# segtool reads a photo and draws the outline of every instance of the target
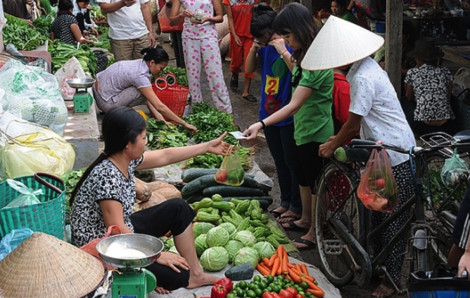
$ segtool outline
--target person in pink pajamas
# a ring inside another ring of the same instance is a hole
[[[205,70],[214,105],[217,109],[232,113],[232,108],[227,87],[224,78],[222,68],[222,63],[217,38],[217,34],[215,23],[219,23],[223,21],[223,14],[222,5],[219,0],[176,0],[173,4],[170,19],[172,24],[176,24],[181,18],[185,18],[184,22],[182,35],[183,43],[183,49],[190,92],[192,99],[192,103],[203,102],[200,83],[201,75],[201,67],[203,66]],[[180,11],[181,4],[184,8],[184,11]]]

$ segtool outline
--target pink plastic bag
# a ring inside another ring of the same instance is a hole
[[[398,203],[398,191],[396,182],[394,177],[389,159],[385,149],[380,150],[374,149],[371,154],[367,163],[364,173],[362,173],[360,183],[357,192],[359,198],[368,209],[385,213],[391,213]]]

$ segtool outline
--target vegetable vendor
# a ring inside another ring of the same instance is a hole
[[[77,45],[77,43],[94,45],[92,41],[84,37],[81,32],[76,17],[72,14],[74,6],[72,0],[60,0],[58,6],[58,11],[57,16],[54,20],[51,25],[50,38],[53,42],[56,38],[65,43]],[[97,66],[96,71],[97,73],[105,69],[108,63],[107,55],[102,52],[95,52],[97,60]]]
[[[115,107],[105,114],[102,124],[102,132],[105,146],[103,151],[87,169],[73,191],[71,199],[71,218],[72,244],[82,246],[94,239],[103,237],[109,225],[117,225],[123,233],[140,233],[160,237],[171,231],[178,254],[163,251],[159,258],[146,268],[156,275],[158,282],[157,292],[166,293],[181,287],[192,288],[214,284],[219,278],[204,272],[197,257],[194,241],[192,222],[196,212],[182,199],[172,199],[132,214],[134,201],[136,197],[136,187],[134,177],[135,170],[153,168],[176,163],[201,154],[208,153],[224,155],[228,152],[229,144],[222,141],[226,132],[216,139],[195,145],[182,147],[175,147],[152,151],[146,151],[146,122],[140,114],[131,108],[125,107]]]
[[[197,133],[196,127],[186,122],[175,114],[164,104],[160,100],[153,90],[151,84],[151,75],[157,75],[168,65],[169,57],[167,53],[160,44],[155,47],[148,47],[142,50],[143,59],[127,60],[116,62],[104,71],[97,74],[97,79],[92,88],[95,101],[99,109],[106,113],[112,108],[118,106],[126,106],[130,107],[144,104],[146,103],[152,115],[159,120],[164,120],[163,116],[181,125],[190,132]]]

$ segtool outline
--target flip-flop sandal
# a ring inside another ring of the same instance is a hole
[[[381,298],[390,297],[395,294],[395,290],[392,288],[390,288],[382,283],[372,292],[371,297],[377,298]]]
[[[283,223],[285,223],[293,221],[299,220],[301,217],[294,215],[287,215],[283,216],[280,216],[277,218],[278,222]],[[289,219],[285,221],[278,221],[282,219]]]
[[[282,213],[277,211],[274,210],[276,209],[271,209],[273,210],[267,211],[272,214],[274,218],[276,218],[280,217]]]
[[[291,222],[286,222],[281,224],[282,227],[287,230],[293,230],[298,231],[305,232],[309,230],[308,228],[304,228],[297,225],[294,221],[289,221]],[[287,226],[284,226],[284,224],[287,224]]]
[[[230,80],[230,88],[233,92],[237,92],[238,90],[238,80],[236,79],[232,76]]]
[[[297,247],[297,249],[301,250],[305,250],[312,249],[316,248],[316,243],[313,242],[309,240],[305,239],[299,237],[299,238],[294,239],[293,242],[296,243],[303,244],[307,246],[301,247]]]
[[[245,96],[242,96],[242,98],[250,102],[256,102],[258,101],[256,97],[254,95],[250,94],[249,94]]]

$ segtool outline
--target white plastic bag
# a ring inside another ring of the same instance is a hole
[[[31,175],[37,172],[45,172],[60,177],[68,172],[72,171],[75,158],[75,153],[71,144],[63,138],[48,128],[17,118],[9,112],[4,112],[0,118],[0,157],[0,180],[17,177]]]
[[[22,119],[45,126],[49,128],[58,134],[62,136],[68,116],[67,108],[60,94],[59,85],[56,77],[39,67],[29,66],[25,65],[14,59],[10,59],[0,70],[0,87],[6,92],[1,103],[4,111],[9,111]]]
[[[72,100],[76,90],[72,88],[67,84],[67,80],[78,78],[86,78],[86,75],[83,69],[78,60],[74,57],[72,57],[55,73],[55,77],[59,80],[59,86],[61,94],[64,100]]]
[[[43,190],[39,189],[35,190],[28,187],[21,182],[11,179],[7,179],[6,181],[9,186],[15,190],[20,193],[20,194],[1,209],[19,207],[37,204],[39,204],[42,202],[36,197],[39,195],[43,195]]]

